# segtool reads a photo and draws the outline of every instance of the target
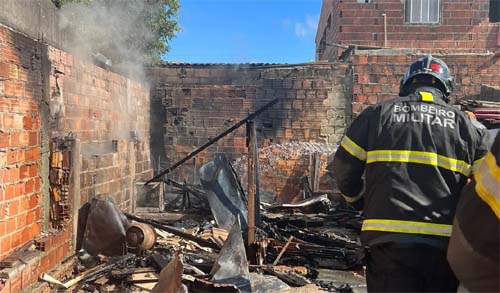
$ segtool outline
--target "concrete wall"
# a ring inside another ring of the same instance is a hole
[[[59,29],[59,16],[57,7],[53,4],[51,0],[2,0],[0,3],[0,22],[26,34],[35,39],[43,41],[55,47],[61,48],[67,39],[65,32]]]
[[[355,0],[324,0],[321,16],[316,38],[317,60],[335,60],[343,50],[330,44],[336,44],[370,46],[384,46],[384,20],[382,14],[387,14],[387,48],[423,48],[438,51],[445,49],[453,51],[484,51],[488,49],[499,49],[498,38],[500,27],[499,23],[490,23],[488,18],[489,10],[489,0],[440,0],[440,22],[435,24],[409,24],[404,16],[405,6],[405,1],[399,0],[374,0],[369,3],[359,3]]]
[[[321,153],[332,152],[331,145],[338,142],[350,118],[351,79],[349,64],[318,64],[268,66],[262,65],[173,65],[162,68],[150,69],[149,74],[154,83],[153,96],[159,107],[154,107],[157,132],[152,139],[163,140],[164,149],[159,149],[155,157],[164,155],[164,167],[172,164],[229,127],[274,98],[280,98],[281,102],[257,118],[256,122],[262,170],[262,189],[275,194],[284,201],[293,201],[299,193],[300,179],[309,172],[302,164],[307,164],[310,145],[317,146]],[[215,152],[225,152],[231,160],[238,161],[246,152],[245,128],[243,127],[212,146],[172,174],[173,178],[180,180],[196,181],[194,170],[213,158]],[[270,159],[271,153],[283,155],[277,155]],[[307,154],[307,160],[302,160]],[[323,158],[326,164],[327,157]]]

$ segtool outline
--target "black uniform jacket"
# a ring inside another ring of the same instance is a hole
[[[344,198],[364,213],[362,240],[367,246],[379,242],[421,242],[445,248],[450,235],[456,206],[461,190],[472,173],[474,167],[488,150],[482,139],[485,131],[474,126],[466,114],[444,102],[441,92],[431,87],[422,87],[409,96],[386,101],[366,109],[355,119],[342,140],[331,167]]]

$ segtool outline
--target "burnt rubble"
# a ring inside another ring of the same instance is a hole
[[[78,220],[77,254],[71,258],[73,271],[67,273],[65,280],[59,280],[47,273],[39,277],[55,289],[73,292],[301,292],[366,292],[363,270],[363,250],[359,240],[362,219],[359,213],[348,206],[336,194],[317,192],[317,171],[312,173],[312,182],[304,178],[302,200],[292,203],[282,203],[266,202],[260,198],[258,156],[255,129],[251,120],[260,113],[275,104],[276,99],[250,115],[147,182],[143,186],[160,179],[157,185],[168,184],[182,200],[182,210],[162,213],[163,207],[156,209],[148,208],[132,214],[120,211],[110,198],[102,197],[94,198],[80,209]],[[242,188],[238,175],[225,154],[217,154],[213,161],[207,163],[198,170],[201,186],[174,181],[164,176],[208,146],[246,123],[248,144],[247,191]],[[146,197],[151,196],[152,191],[148,189]]]
[[[246,247],[244,240],[247,236],[239,220],[235,220],[230,231],[218,227],[213,215],[189,219],[189,212],[185,219],[180,221],[153,219],[154,214],[148,214],[148,219],[120,212],[116,219],[128,218],[123,241],[113,241],[114,249],[102,246],[104,238],[85,238],[83,248],[91,247],[93,252],[78,253],[79,261],[74,265],[72,274],[65,280],[57,280],[46,274],[42,275],[41,279],[50,283],[54,288],[75,292],[143,291],[148,292],[294,292],[293,288],[308,288],[307,292],[320,291],[343,292],[364,291],[364,280],[362,276],[362,249],[358,238],[361,220],[359,214],[338,202],[329,200],[327,196],[323,195],[291,206],[272,206],[262,210],[262,225],[258,229],[253,247]],[[102,207],[110,207],[116,211],[110,199],[95,199],[90,206],[89,216],[103,211]],[[101,226],[93,217],[88,217],[84,231],[91,231]],[[154,245],[137,249],[141,242],[152,242],[149,230],[155,231]],[[115,220],[116,227],[124,222]],[[321,210],[321,214],[311,210]]]

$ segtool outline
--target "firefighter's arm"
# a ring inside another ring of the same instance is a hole
[[[492,135],[485,129],[478,129],[479,135],[481,137],[475,150],[474,157],[473,167],[473,171],[477,169],[480,164],[483,160],[485,156],[488,152],[490,148],[494,138],[490,136]]]
[[[369,108],[364,111],[354,120],[343,138],[334,158],[331,168],[339,188],[342,193],[345,200],[358,210],[363,210],[363,199],[362,197],[364,185],[362,178],[366,162],[366,154],[368,139],[369,118],[373,112],[373,108]]]

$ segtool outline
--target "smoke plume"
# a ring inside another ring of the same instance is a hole
[[[154,40],[158,38],[148,24],[160,9],[165,9],[159,1],[130,0],[122,1],[93,1],[89,3],[69,3],[63,6],[60,11],[60,27],[68,36],[68,50],[80,57],[92,57],[101,62],[123,70],[127,74],[137,77],[143,77],[143,65],[151,62],[150,57],[147,53],[147,46]]]

